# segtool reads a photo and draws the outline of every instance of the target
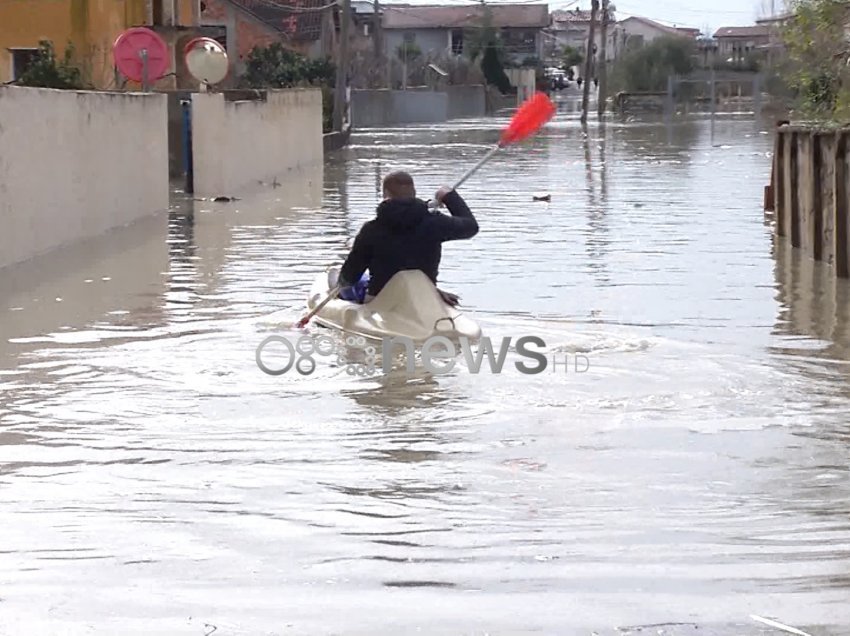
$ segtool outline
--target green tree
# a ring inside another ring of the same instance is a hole
[[[565,46],[561,53],[561,62],[563,70],[567,70],[574,66],[581,64],[584,60],[583,54],[576,48],[569,46]]]
[[[246,69],[241,79],[241,83],[244,87],[256,89],[285,88],[303,86],[321,87],[323,96],[323,127],[325,132],[332,130],[332,122],[334,103],[335,65],[328,59],[311,60],[296,52],[289,50],[279,43],[274,43],[266,47],[254,47],[250,53],[246,62]]]
[[[505,72],[497,50],[494,45],[488,45],[485,50],[482,58],[481,67],[486,80],[488,84],[496,86],[499,91],[503,94],[507,94],[511,92],[512,86]]]
[[[785,77],[796,96],[798,109],[805,117],[821,120],[847,120],[850,116],[850,79],[847,66],[850,53],[844,31],[848,16],[848,3],[844,0],[794,0],[792,4],[793,16],[783,28],[782,37],[788,56]]]
[[[498,31],[493,25],[492,9],[488,6],[484,5],[480,21],[480,25],[466,30],[464,34],[464,52],[473,64],[481,57],[482,57],[488,47],[494,46],[500,49],[499,54],[500,61],[503,61],[503,48]]]
[[[469,29],[464,34],[464,52],[473,64],[480,58],[481,62],[481,68],[487,84],[496,86],[501,93],[506,94],[512,91],[512,86],[504,70],[506,62],[506,53],[498,30],[493,24],[492,9],[484,4],[479,26]]]
[[[397,47],[396,52],[398,59],[404,62],[413,62],[422,56],[422,52],[418,45],[414,42],[408,42],[406,41]]]
[[[265,88],[284,88],[300,86],[314,86],[333,85],[335,81],[335,66],[329,59],[311,60],[300,54],[284,47],[281,43],[274,43],[266,47],[254,47],[250,53],[246,62],[246,69],[241,81],[245,87],[258,89]]]
[[[610,79],[610,87],[613,92],[625,91],[630,92],[653,92],[665,90],[670,75],[687,75],[693,71],[695,64],[696,44],[688,38],[670,36],[656,39],[647,45],[626,52],[613,66]]]
[[[64,57],[61,61],[57,59],[52,41],[42,40],[39,44],[38,50],[33,61],[17,80],[17,85],[24,86],[60,89],[79,90],[86,87],[80,69],[73,64],[74,48],[70,42],[65,49]]]

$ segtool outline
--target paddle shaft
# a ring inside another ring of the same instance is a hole
[[[339,294],[341,290],[341,286],[337,285],[332,289],[322,302],[318,304],[315,308],[302,318],[297,324],[298,328],[303,327],[320,311]]]
[[[454,184],[453,189],[457,189],[486,163],[495,155],[497,151],[501,149],[503,145],[498,144],[485,155]]]
[[[457,189],[485,164],[503,147],[502,144],[498,144],[485,155],[471,168],[452,186],[453,191]],[[439,203],[433,200],[430,205],[431,209],[436,209],[439,205]]]

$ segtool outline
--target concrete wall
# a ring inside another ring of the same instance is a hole
[[[523,103],[533,95],[536,89],[536,74],[534,69],[530,68],[519,68],[517,69],[505,69],[505,72],[512,85],[517,88],[517,106]]]
[[[131,94],[60,91],[0,86],[0,259],[0,267],[25,260],[64,244],[99,234],[111,228],[127,224],[145,216],[168,208],[169,199],[166,96],[157,94]]]
[[[448,95],[448,119],[482,117],[486,112],[486,102],[485,87],[482,85],[450,85],[445,88]]]
[[[363,128],[410,123],[426,123],[447,121],[448,116],[448,97],[446,93],[427,90],[418,90],[398,91],[384,89],[352,91],[351,109],[352,113],[352,123],[355,128]]]
[[[224,94],[193,94],[192,115],[194,184],[196,196],[231,196],[256,185],[260,181],[270,182],[299,167],[320,163],[323,159],[322,95],[319,89],[294,89],[256,93],[257,100],[227,101]]]
[[[354,128],[364,128],[411,123],[432,123],[441,122],[454,118],[468,118],[484,116],[486,112],[485,88],[481,86],[468,86],[454,85],[446,87],[446,92],[424,89],[412,89],[405,91],[399,91],[383,89],[369,90],[353,90],[351,101],[352,121]]]
[[[419,122],[426,123],[447,121],[448,117],[448,97],[446,93],[427,90],[392,91],[392,102],[394,114],[394,123],[414,123]]]
[[[830,131],[798,127],[784,126],[778,129],[774,159],[772,196],[775,213],[775,233],[780,237],[786,237],[791,245],[815,260],[834,265],[839,277],[850,277],[850,189],[847,184],[850,177],[850,129]]]

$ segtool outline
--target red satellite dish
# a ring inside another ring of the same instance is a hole
[[[124,31],[116,40],[113,46],[113,53],[116,66],[121,73],[131,80],[142,83],[156,81],[165,75],[170,66],[170,56],[168,46],[164,40],[152,30],[142,27],[136,27]],[[147,59],[147,77],[144,77],[145,71],[145,55]]]

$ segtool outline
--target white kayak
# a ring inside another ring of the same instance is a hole
[[[436,287],[424,272],[417,270],[406,270],[398,273],[383,287],[378,295],[368,303],[360,304],[336,298],[324,306],[314,318],[318,324],[375,340],[380,340],[386,337],[406,337],[418,344],[434,336],[443,336],[457,342],[463,336],[473,342],[481,337],[481,330],[478,324],[445,302]],[[308,309],[313,310],[336,285],[339,273],[338,268],[334,268],[316,277],[308,298]]]

